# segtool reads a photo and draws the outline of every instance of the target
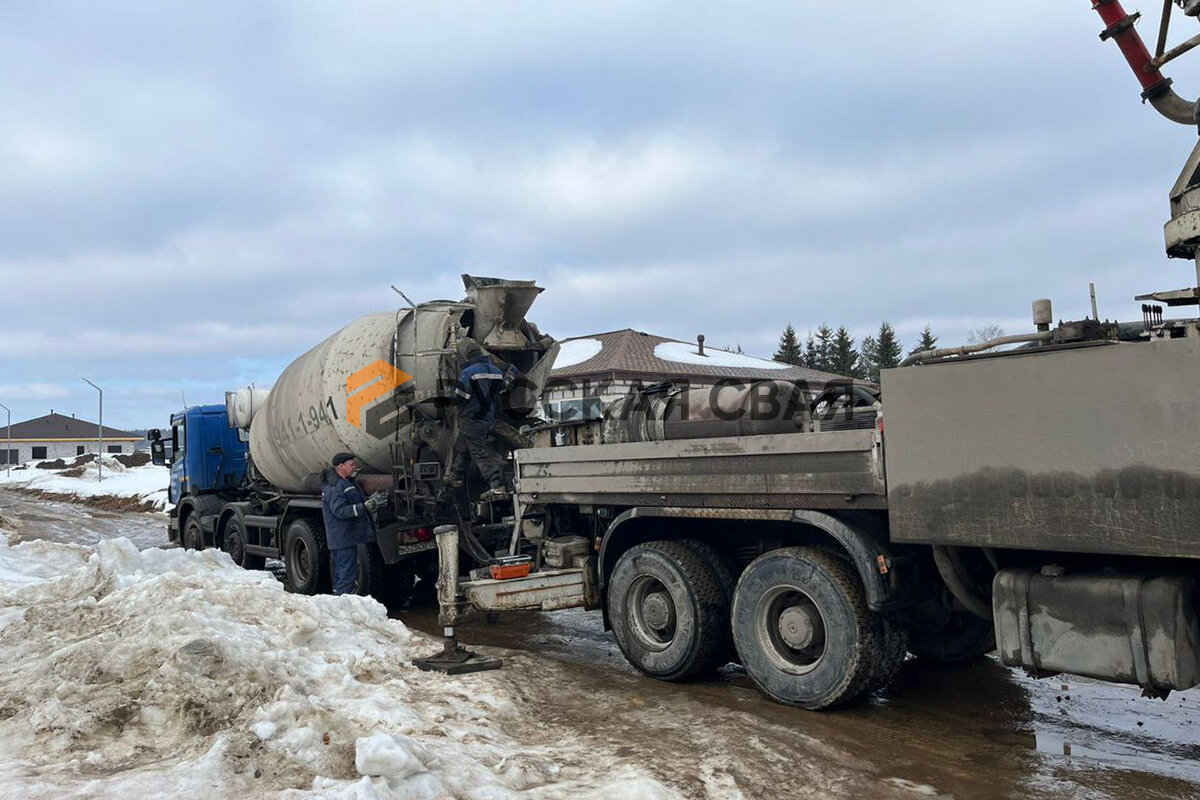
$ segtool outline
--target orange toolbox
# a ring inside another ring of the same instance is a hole
[[[530,574],[532,565],[532,557],[527,555],[520,556],[507,556],[496,559],[495,563],[490,565],[490,572],[492,579],[502,580],[525,577]]]

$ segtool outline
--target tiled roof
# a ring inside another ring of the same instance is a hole
[[[11,428],[11,438],[15,440],[59,440],[82,441],[97,439],[97,423],[52,412],[47,415],[22,422],[14,423]],[[104,426],[103,434],[106,439],[140,439],[138,435],[125,431]],[[2,419],[0,422],[0,439],[6,438],[9,432]]]
[[[751,380],[771,379],[816,384],[847,380],[842,376],[793,365],[783,366],[776,362],[745,355],[734,355],[705,346],[705,356],[700,356],[697,343],[689,343],[630,329],[564,339],[562,355],[551,374],[552,379],[576,379],[609,377],[659,381],[671,379],[705,383],[724,378]],[[682,354],[686,352],[687,361],[666,360],[655,353],[656,348]],[[595,342],[599,342],[599,350],[585,359],[570,363],[576,357],[589,354],[597,348]],[[714,364],[694,363],[712,357]],[[672,343],[666,348],[658,348],[665,343]],[[745,362],[734,366],[729,362]]]

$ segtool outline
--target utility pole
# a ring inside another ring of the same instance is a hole
[[[7,429],[5,455],[6,477],[10,476],[11,472],[11,462],[12,458],[11,441],[11,412],[6,405],[0,404],[0,408],[2,408],[6,411],[7,419]]]
[[[99,410],[98,433],[98,452],[96,461],[98,469],[98,482],[102,481],[103,434],[103,428],[102,424],[103,414],[103,390],[87,378],[80,378],[97,390],[99,394]]]

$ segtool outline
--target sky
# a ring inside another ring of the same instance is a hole
[[[529,317],[558,338],[628,327],[770,357],[782,328],[845,324],[858,339],[888,319],[908,348],[926,323],[948,345],[991,323],[1011,333],[1029,330],[1030,301],[1050,296],[1060,318],[1087,314],[1089,280],[1096,283],[1102,317],[1141,319],[1133,294],[1188,285],[1194,271],[1162,254],[1167,194],[1196,136],[1141,103],[1134,79],[1085,0],[1019,0],[993,5],[937,0],[914,6],[877,2],[378,2],[114,2],[5,3],[0,8],[0,397],[18,421],[54,410],[94,419],[97,396],[81,376],[105,388],[105,423],[129,429],[161,425],[184,403],[223,402],[223,391],[252,383],[268,387],[291,360],[361,314],[396,307],[393,283],[415,300],[462,297],[461,272],[536,280],[545,288]],[[1200,92],[1199,59],[1186,56],[1167,69],[1184,97]],[[1141,34],[1154,38],[1151,8]]]

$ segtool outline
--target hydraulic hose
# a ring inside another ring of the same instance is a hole
[[[1041,342],[1048,341],[1052,335],[1050,331],[1030,334],[1020,334],[1000,337],[982,342],[954,347],[933,349],[919,352],[911,355],[902,361],[899,366],[903,367],[922,362],[930,359],[951,356],[962,356],[994,348],[1001,345],[1029,342]]]

